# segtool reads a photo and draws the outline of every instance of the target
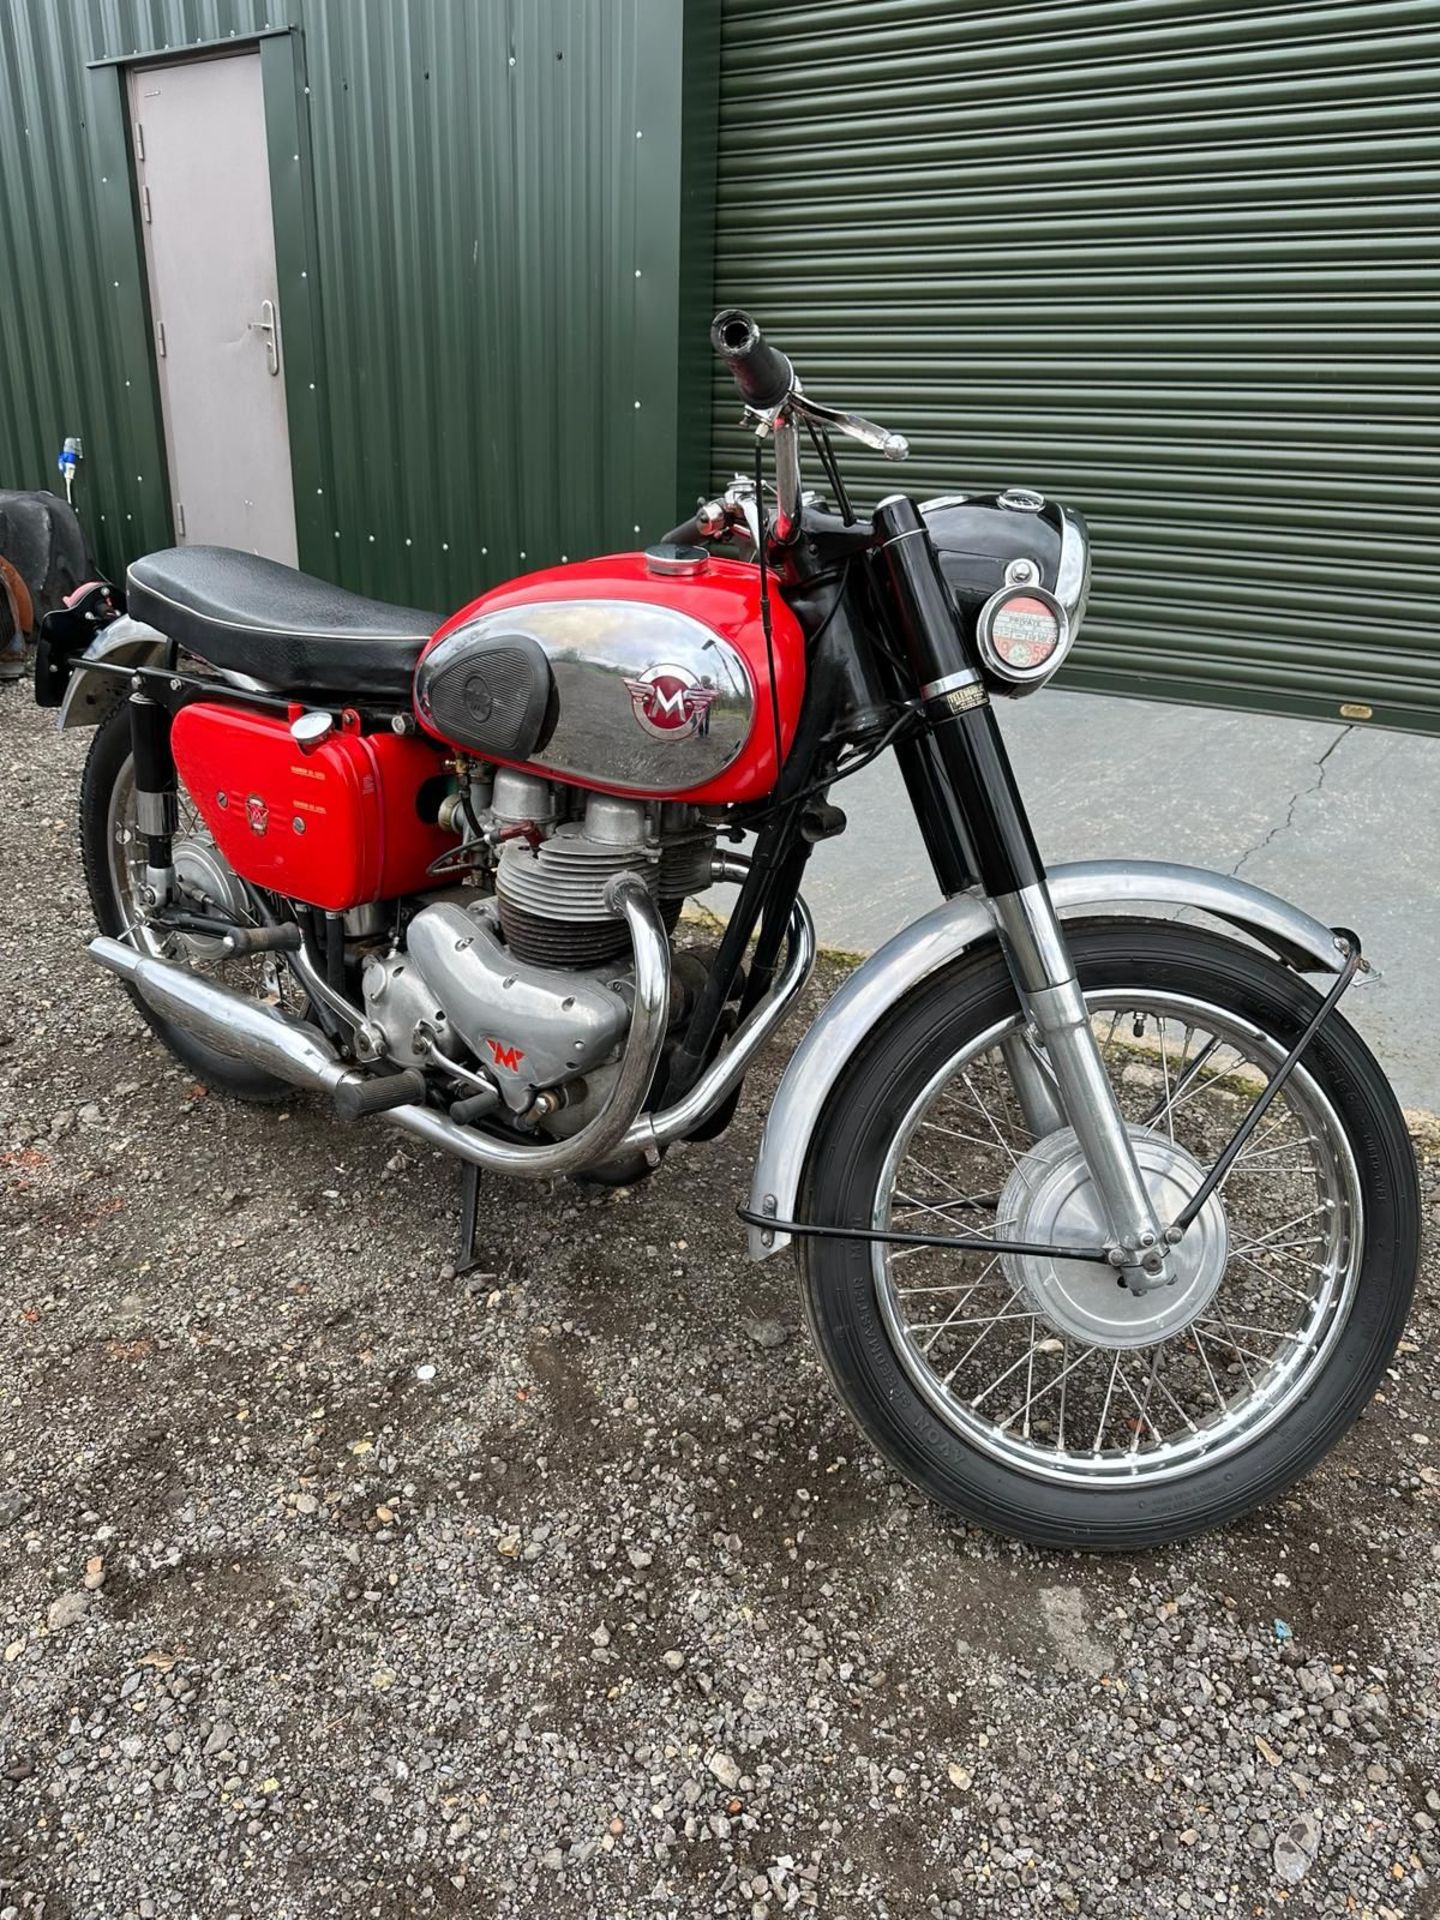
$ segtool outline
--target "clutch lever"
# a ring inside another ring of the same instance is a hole
[[[859,415],[818,402],[797,388],[792,391],[787,404],[790,410],[822,426],[840,433],[865,445],[888,460],[899,461],[908,457],[909,445],[905,437]]]

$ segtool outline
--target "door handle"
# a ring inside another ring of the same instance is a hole
[[[265,337],[268,371],[273,376],[279,375],[280,363],[275,303],[268,298],[261,302],[261,319],[247,323],[249,329],[261,332]]]

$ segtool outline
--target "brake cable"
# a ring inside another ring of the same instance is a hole
[[[1341,972],[1303,1032],[1236,1129],[1207,1174],[1197,1192],[1176,1219],[1169,1233],[1179,1236],[1191,1225],[1213,1194],[1220,1188],[1262,1118],[1290,1077],[1299,1060],[1350,985],[1363,962],[1358,937],[1341,928],[1333,931],[1348,946],[1347,958]]]

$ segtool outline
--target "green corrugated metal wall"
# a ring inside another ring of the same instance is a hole
[[[1440,182],[1440,11],[1432,1],[1062,0],[959,7],[931,0],[725,0],[716,295],[754,309],[818,396],[856,405],[911,436],[909,467],[862,469],[885,492],[1030,482],[1084,509],[1095,533],[1097,580],[1071,684],[1332,717],[1344,706],[1372,707],[1377,722],[1440,731],[1440,596],[1436,382],[1437,186]],[[733,394],[716,386],[720,453],[738,453]]]
[[[262,49],[302,565],[369,592],[447,609],[509,573],[661,532],[708,463],[708,413],[692,406],[677,434],[677,408],[708,379],[697,367],[708,310],[713,148],[714,0],[136,0],[0,0],[0,485],[51,486],[62,437],[78,431],[86,448],[78,495],[106,567],[172,538],[118,73],[87,62],[170,52],[276,28]]]

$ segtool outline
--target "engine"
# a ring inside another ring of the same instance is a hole
[[[512,1114],[556,1121],[568,1105],[574,1125],[603,1094],[629,1028],[633,998],[628,927],[608,903],[607,890],[616,873],[640,875],[673,933],[684,899],[711,884],[716,834],[693,806],[588,792],[512,769],[478,773],[449,808],[449,819],[480,888],[460,885],[430,899],[408,923],[402,949],[371,953],[361,974],[367,1015],[384,1036],[388,1055],[399,1064],[447,1068],[478,1091],[490,1085]],[[682,985],[699,964],[681,955],[677,975]],[[684,990],[671,995],[677,1017],[688,1000]]]
[[[494,876],[500,924],[508,947],[520,958],[547,967],[592,967],[628,950],[627,930],[606,905],[606,888],[616,872],[635,871],[643,875],[672,930],[685,897],[709,885],[715,833],[698,823],[694,809],[672,803],[653,805],[601,794],[585,796],[580,817],[557,824],[541,837],[522,830],[503,844]],[[505,773],[496,782],[500,806],[516,805],[513,788],[543,789],[546,784],[530,776]]]

